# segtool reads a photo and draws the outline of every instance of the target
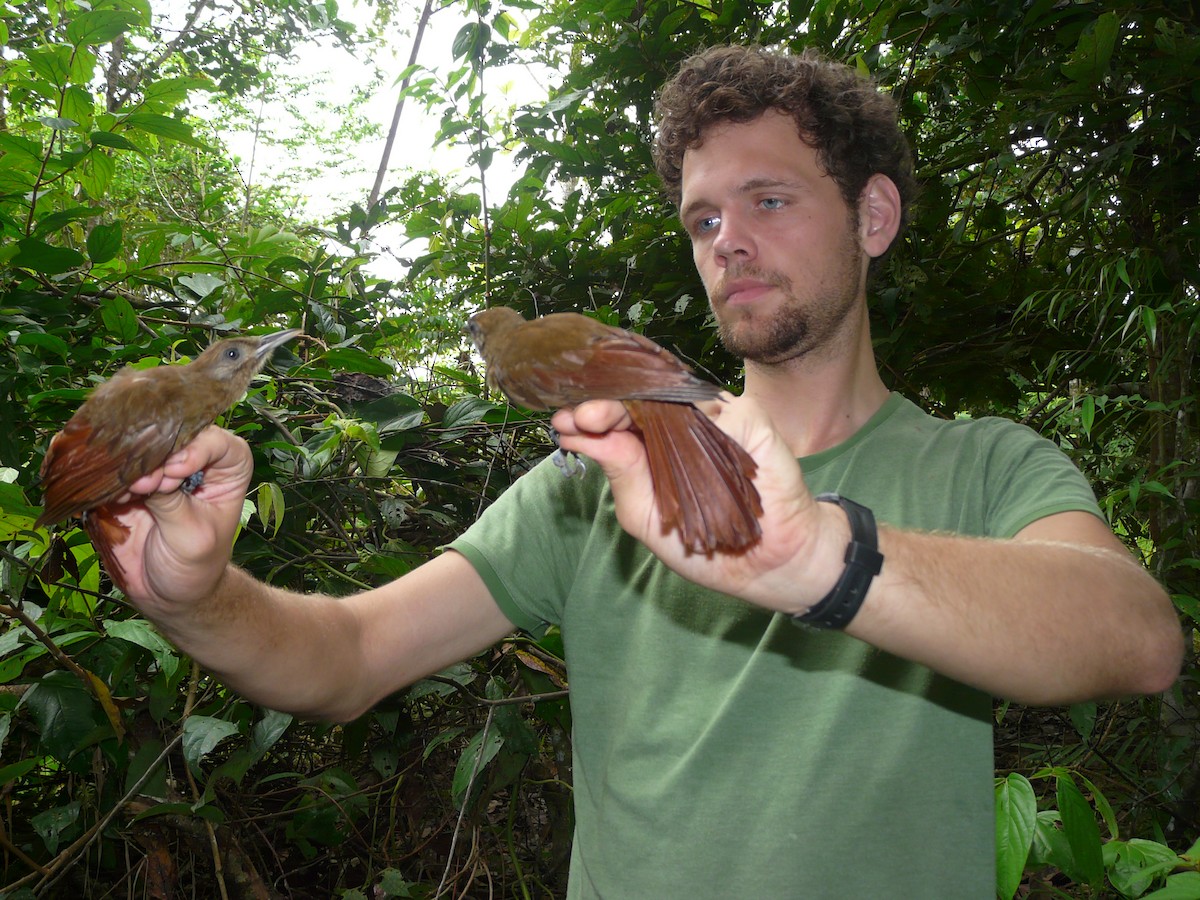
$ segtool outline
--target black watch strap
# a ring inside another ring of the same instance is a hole
[[[798,624],[821,629],[844,629],[857,614],[873,579],[881,570],[884,558],[878,550],[878,535],[874,515],[869,508],[834,493],[816,495],[816,501],[836,503],[847,513],[851,529],[851,539],[844,557],[846,565],[833,589],[804,613],[791,616],[792,621]]]

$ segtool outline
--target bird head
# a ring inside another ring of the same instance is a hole
[[[250,336],[231,338],[216,342],[207,348],[191,365],[200,368],[210,378],[228,383],[231,388],[237,387],[239,394],[247,389],[255,374],[260,371],[276,348],[302,332],[298,329],[290,329],[259,336]]]
[[[489,337],[493,337],[518,327],[526,321],[519,312],[508,307],[497,306],[488,308],[476,313],[469,318],[466,328],[479,352],[486,357],[485,346]]]

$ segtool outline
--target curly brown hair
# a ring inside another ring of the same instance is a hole
[[[881,172],[895,183],[902,201],[902,228],[917,188],[909,146],[898,124],[895,103],[851,67],[829,60],[811,49],[797,55],[777,52],[758,46],[716,46],[688,58],[661,90],[656,105],[658,128],[653,149],[656,168],[668,196],[677,207],[681,200],[682,163],[685,152],[702,144],[709,129],[718,123],[748,123],[770,109],[792,116],[802,139],[817,151],[818,161],[838,185],[850,210],[855,211],[861,193],[871,176]]]

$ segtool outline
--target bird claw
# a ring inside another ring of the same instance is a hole
[[[564,477],[569,478],[577,475],[582,475],[586,470],[586,465],[577,454],[559,448],[552,454],[551,459],[553,463],[560,471]]]
[[[191,475],[184,479],[179,488],[186,494],[191,495],[203,485],[204,479],[204,471],[200,470],[191,474]]]
[[[566,479],[578,475],[583,475],[586,470],[586,465],[578,455],[570,451],[564,451],[560,445],[551,456],[551,460]],[[557,430],[550,425],[549,429],[551,438],[557,446],[559,444],[559,436]]]

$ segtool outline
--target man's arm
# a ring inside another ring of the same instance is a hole
[[[1178,676],[1184,645],[1170,598],[1101,521],[1086,513],[1062,513],[1036,521],[1010,540],[972,538],[880,528],[880,548],[886,559],[847,633],[997,696],[1025,703],[1056,704],[1165,690]],[[640,439],[633,435],[619,405],[595,402],[554,415],[562,448],[586,454],[601,464],[609,478],[620,524],[683,577],[766,608],[792,614],[806,611],[832,588],[841,573],[851,532],[845,513],[833,504],[816,503],[806,489],[794,457],[760,408],[744,397],[714,407],[715,420],[752,454],[760,466],[755,481],[764,503],[762,542],[745,554],[687,555],[675,534],[662,534]]]
[[[159,471],[132,486],[148,499],[121,516],[132,534],[118,549],[133,603],[175,644],[248,698],[273,708],[315,718],[345,721],[357,716],[387,694],[484,649],[514,630],[471,565],[459,553],[447,552],[384,587],[341,598],[293,593],[263,584],[228,562],[252,463],[245,441],[212,427]],[[174,489],[187,475],[200,469],[206,471],[204,485],[192,495]]]
[[[1050,705],[1164,691],[1179,675],[1183,647],[1182,634],[1169,598],[1144,568],[1137,564],[1104,523],[1088,512],[1070,512],[1046,517],[1025,528],[1012,540],[969,538],[880,529],[880,547],[887,562],[847,633],[997,696],[1028,704]]]

